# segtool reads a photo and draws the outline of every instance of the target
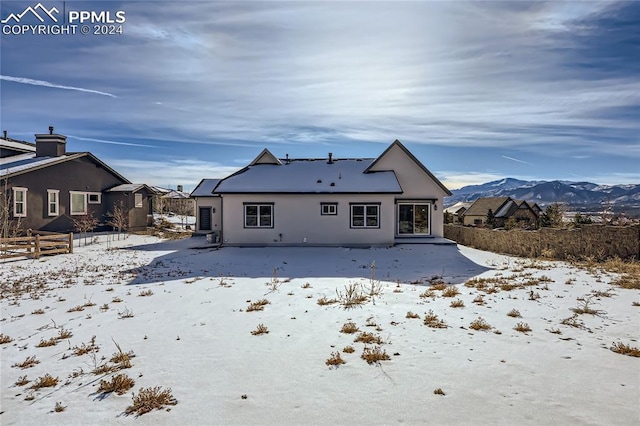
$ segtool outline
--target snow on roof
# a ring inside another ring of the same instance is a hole
[[[220,181],[220,179],[202,179],[195,189],[191,192],[191,197],[213,196],[213,190]]]
[[[257,164],[246,168],[236,174],[222,180],[215,190],[216,193],[402,193],[402,189],[393,171],[365,173],[365,169],[370,166],[374,159],[336,159],[330,164],[324,159],[304,159],[284,161],[282,165],[268,164]]]
[[[107,190],[106,192],[135,192],[146,186],[145,184],[121,184]]]
[[[25,154],[21,154],[0,159],[0,176],[10,175],[16,173],[39,167],[45,166],[49,164],[68,160],[70,156],[52,157],[36,157],[34,153],[29,153]]]
[[[0,146],[13,149],[25,151],[35,152],[36,148],[35,144],[24,141],[20,141],[16,140],[0,138]]]
[[[162,198],[171,199],[186,199],[190,198],[190,194],[188,192],[173,190],[171,190],[163,195],[162,194]]]
[[[460,210],[461,208],[467,209],[471,206],[472,202],[458,202],[453,205],[444,209],[444,212],[454,214]]]

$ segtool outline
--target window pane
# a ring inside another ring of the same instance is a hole
[[[258,212],[258,207],[254,205],[248,205],[246,206],[245,207],[245,213],[248,217],[250,215],[257,216]]]
[[[359,216],[363,216],[364,214],[364,206],[360,205],[356,205],[352,206],[352,213],[355,217],[357,215]]]
[[[251,216],[247,215],[245,218],[245,226],[250,227],[255,227],[258,225],[257,220],[257,216]]]
[[[260,218],[260,226],[263,227],[271,227],[271,215],[261,215]]]
[[[143,195],[138,193],[135,194],[135,206],[136,208],[140,208],[143,207]]]
[[[260,206],[260,215],[271,215],[271,206],[269,205],[265,206]]]
[[[367,216],[366,225],[366,226],[371,227],[377,227],[378,225],[378,220],[377,216]]]
[[[15,201],[19,203],[23,202],[24,200],[24,191],[15,191]]]
[[[376,205],[372,206],[366,206],[366,210],[367,216],[373,215],[377,216],[378,212],[378,206],[374,206]]]
[[[71,213],[84,213],[85,211],[85,194],[71,194]]]

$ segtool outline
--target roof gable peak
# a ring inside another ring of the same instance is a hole
[[[259,164],[263,164],[282,165],[282,162],[275,156],[266,148],[248,165],[253,166]]]

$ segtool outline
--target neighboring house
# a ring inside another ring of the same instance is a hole
[[[467,225],[482,226],[486,224],[489,211],[493,212],[494,218],[494,226],[499,227],[503,226],[509,218],[514,217],[519,224],[524,227],[536,227],[538,222],[539,215],[536,203],[532,204],[522,200],[514,200],[509,197],[483,197],[478,199],[463,213],[463,224]]]
[[[351,246],[386,245],[409,241],[428,241],[427,237],[443,237],[443,215],[438,210],[442,211],[443,197],[452,194],[433,174],[396,139],[378,158],[358,159],[334,159],[332,154],[323,159],[278,159],[265,148],[250,164],[239,171],[217,182],[213,179],[204,179],[191,194],[197,201],[197,221],[196,232],[216,231],[225,245],[344,245]]]
[[[471,206],[472,202],[459,202],[449,207],[444,209],[444,213],[448,213],[452,215],[452,223],[462,223],[464,214],[469,207]]]
[[[129,214],[129,230],[144,229],[147,225],[147,217],[150,213],[150,189],[144,185],[133,185],[125,178],[89,152],[66,153],[66,136],[53,133],[53,127],[49,127],[50,134],[35,134],[36,144],[0,137],[0,178],[1,188],[0,195],[4,194],[10,205],[10,219],[24,230],[29,229],[61,232],[74,230],[73,219],[90,213],[103,224],[107,221],[107,212],[112,211],[115,203],[122,201]]]
[[[196,204],[195,201],[188,192],[183,192],[183,185],[178,185],[176,190],[170,190],[166,193],[161,195],[162,203],[165,212],[171,212],[178,215],[194,216]]]

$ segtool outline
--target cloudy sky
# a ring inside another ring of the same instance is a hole
[[[75,35],[3,34],[0,40],[0,127],[13,138],[32,141],[34,133],[46,133],[49,125],[68,137],[68,151],[92,151],[131,180],[164,186],[192,188],[201,178],[221,177],[247,163],[266,147],[278,156],[303,157],[376,157],[395,139],[399,139],[450,188],[502,178],[585,180],[605,184],[640,182],[640,2],[410,1],[302,1],[268,1],[200,2],[178,1],[76,2],[42,1],[43,6],[60,10],[59,17],[72,11],[125,11],[121,35]],[[0,10],[2,20],[38,2],[1,1]],[[39,24],[28,13],[19,24]]]

